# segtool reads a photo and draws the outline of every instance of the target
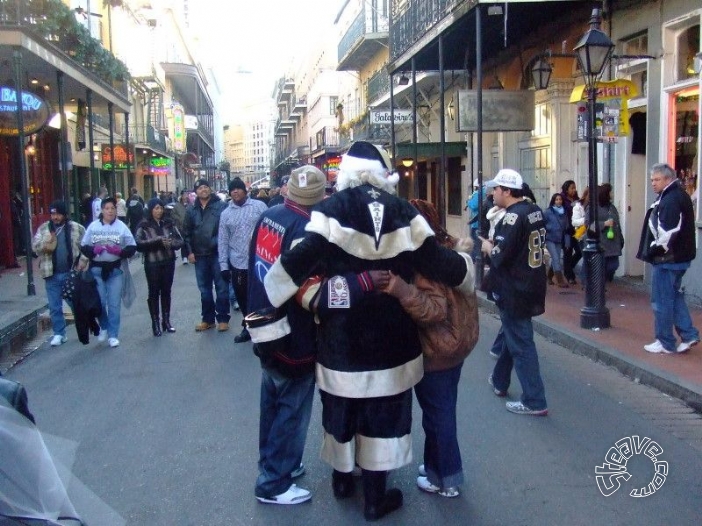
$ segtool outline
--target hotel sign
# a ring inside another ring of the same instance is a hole
[[[535,106],[534,91],[528,90],[511,91],[507,90],[482,90],[482,131],[487,132],[512,131],[530,131],[534,129],[535,116],[534,111]],[[477,90],[460,90],[458,94],[457,123],[457,132],[473,132],[478,131],[478,122],[477,113],[478,105]]]
[[[22,104],[23,134],[28,135],[38,132],[47,122],[49,118],[49,109],[48,105],[44,100],[30,92],[22,91]],[[7,86],[0,86],[0,136],[19,136],[19,130],[17,120],[17,93],[15,89]]]

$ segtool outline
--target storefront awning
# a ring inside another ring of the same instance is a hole
[[[417,143],[417,153],[418,159],[436,158],[441,157],[441,143]],[[445,142],[445,153],[446,157],[459,157],[466,156],[467,150],[467,142],[463,141],[456,142]],[[414,154],[414,144],[409,143],[396,144],[396,155],[398,160],[405,158],[413,158]]]

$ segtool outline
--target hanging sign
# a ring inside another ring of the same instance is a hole
[[[50,111],[47,103],[41,98],[30,92],[22,91],[22,110],[23,132],[26,136],[37,132],[48,122]],[[19,129],[17,121],[17,93],[15,89],[7,86],[0,86],[0,136],[19,136]]]
[[[186,146],[185,112],[181,104],[174,103],[171,108],[172,116],[170,120],[170,125],[172,129],[173,145],[174,150],[178,153],[185,152]]]
[[[534,129],[535,114],[534,109],[535,105],[534,90],[482,90],[482,131],[486,132],[497,131],[530,131]],[[478,131],[478,103],[477,90],[458,90],[458,105],[457,132],[473,132]]]
[[[619,79],[612,81],[600,81],[596,83],[596,98],[595,111],[596,115],[595,130],[595,137],[602,142],[616,142],[619,136],[625,136],[629,134],[629,119],[628,100],[639,95],[636,85],[632,81]],[[587,87],[581,84],[573,89],[569,102],[576,104],[576,140],[581,141],[588,141],[589,117],[587,106]]]
[[[114,155],[115,169],[126,169],[128,165],[134,167],[134,154],[132,150],[128,150],[125,144],[116,144],[114,147]],[[104,145],[103,143],[101,151],[102,168],[105,170],[112,170],[112,150],[109,145]]]
[[[394,125],[403,124],[411,124],[413,121],[412,114],[412,110],[400,109],[395,109],[391,117],[391,111],[389,110],[370,110],[370,124],[375,125],[391,124],[394,116]]]

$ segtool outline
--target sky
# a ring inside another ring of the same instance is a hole
[[[271,96],[275,81],[284,75],[295,58],[315,47],[314,43],[324,35],[326,30],[333,28],[333,23],[344,0],[197,0],[198,11],[206,14],[205,22],[207,30],[200,33],[201,44],[215,70],[220,87],[227,99],[239,103],[252,102]]]

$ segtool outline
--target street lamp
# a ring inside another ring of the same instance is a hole
[[[600,28],[600,9],[593,9],[590,21],[590,28],[574,48],[586,85],[589,116],[588,121],[588,177],[591,199],[589,210],[589,221],[590,227],[587,231],[586,245],[583,252],[585,275],[586,298],[585,305],[581,310],[580,326],[585,329],[606,328],[610,327],[610,314],[605,305],[605,279],[604,258],[600,243],[600,230],[598,225],[597,200],[597,139],[595,135],[596,129],[596,103],[597,81],[601,75],[605,65],[611,57],[614,45],[607,35]]]

